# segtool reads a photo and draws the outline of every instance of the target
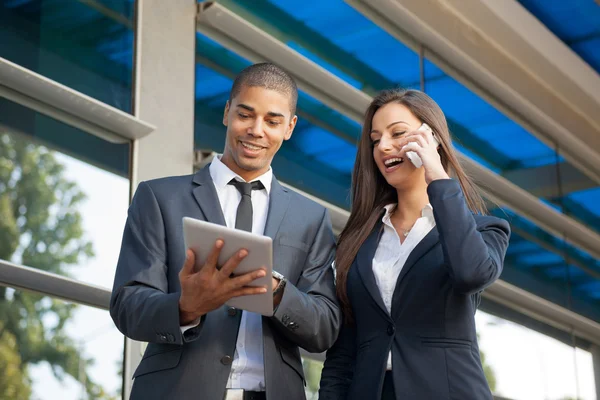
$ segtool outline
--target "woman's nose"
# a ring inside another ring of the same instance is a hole
[[[385,136],[380,139],[379,146],[380,150],[385,151],[389,151],[393,149],[394,147],[394,141],[390,138]]]

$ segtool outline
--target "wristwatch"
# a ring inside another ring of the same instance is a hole
[[[279,284],[277,286],[273,291],[273,296],[277,295],[284,290],[287,280],[284,276],[276,271],[272,270],[272,277],[279,280]]]

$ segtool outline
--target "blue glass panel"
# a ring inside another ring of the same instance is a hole
[[[596,2],[591,0],[572,0],[568,1],[556,0],[518,0],[521,4],[561,40],[573,50],[595,70],[600,71],[600,28],[600,8]]]
[[[298,44],[292,41],[291,41],[286,44],[298,53],[304,56],[313,62],[322,67],[331,73],[337,76],[351,85],[358,89],[362,88],[361,82],[357,81],[322,59],[309,51]]]
[[[585,207],[588,210],[593,213],[600,218],[600,187],[594,188],[570,194],[568,197]]]
[[[346,3],[341,2],[310,0],[256,0],[251,7],[243,0],[231,0],[280,32],[286,43],[355,87],[368,91],[397,85],[419,87],[419,63],[417,54],[389,35]],[[554,151],[478,96],[448,76],[436,66],[426,60],[425,77],[425,90],[438,102],[447,116],[459,150],[487,167],[497,171],[543,166],[564,160],[556,156]],[[513,230],[503,278],[549,300],[565,306],[571,304],[574,310],[600,321],[595,282],[600,280],[600,264],[595,259],[542,230],[530,221],[517,216],[510,210],[494,210],[501,217],[510,218]],[[357,124],[329,111],[321,104],[306,96],[300,95],[299,112],[304,108],[311,118],[301,118],[294,136],[284,147],[294,151],[285,156],[308,165],[315,163],[327,174],[337,172],[348,177],[355,155],[355,150],[351,140],[343,140],[338,132],[359,132]],[[567,272],[570,277],[573,290],[572,304],[567,301]],[[311,186],[320,187],[327,179],[310,181]],[[213,87],[213,99],[218,98],[218,90]],[[323,130],[322,123],[335,128]],[[557,205],[543,200],[555,209],[560,209]]]
[[[600,69],[600,35],[599,35],[587,40],[575,43],[570,47],[593,68],[598,72]]]
[[[583,261],[570,258],[570,265],[566,264],[560,252],[562,247],[556,248],[554,252],[547,249],[552,247],[556,243],[546,242],[544,237],[535,237],[535,232],[528,231],[525,224],[521,224],[518,217],[510,217],[513,229],[501,279],[520,287],[536,295],[600,322],[600,264],[585,254],[585,264],[574,264]],[[566,246],[569,251],[574,252],[572,248]],[[533,238],[527,240],[523,235]],[[586,270],[578,266],[584,265]],[[593,275],[588,271],[594,271]],[[571,293],[571,299],[567,296]],[[568,288],[569,283],[572,289]]]
[[[518,0],[522,5],[553,32],[557,36],[562,40],[568,43],[575,41],[579,38],[596,34],[600,34],[600,8],[594,1],[588,0],[572,0],[568,1],[558,0]],[[566,23],[566,21],[576,21],[576,23]]]
[[[266,23],[271,24],[294,39],[287,39],[288,44],[357,88],[390,87],[397,85],[419,88],[419,58],[417,54],[347,4],[340,2],[270,0],[267,2],[260,0],[255,7],[245,6],[247,11],[259,16]],[[427,92],[437,99],[448,117],[451,127],[463,150],[479,162],[496,171],[547,165],[556,161],[554,151],[474,94],[447,76],[436,66],[426,60],[425,76]],[[356,68],[361,67],[361,76],[349,76],[348,69],[341,71],[343,67],[351,64]],[[333,48],[339,52],[331,51],[344,59],[335,59],[325,50]],[[294,24],[295,31],[286,30],[286,25]],[[279,14],[274,13],[273,8],[265,5],[270,3],[275,6]],[[244,7],[244,1],[235,2]],[[276,14],[282,18],[273,18]]]
[[[38,142],[49,148],[54,149],[105,170],[127,178],[129,177],[130,154],[130,143],[116,144],[102,139],[20,105],[0,97],[0,134],[5,132],[10,133],[15,132],[26,137],[33,142]]]
[[[356,155],[356,147],[345,141],[309,123],[304,120],[300,120],[290,141],[305,154],[317,160],[331,168],[342,173],[349,175],[351,174]]]
[[[543,203],[547,205],[556,211],[562,213],[562,207],[559,205],[548,200],[543,198],[539,198],[539,200]]]
[[[325,2],[320,0],[270,0],[270,2],[307,26],[364,64],[373,71],[389,81],[377,90],[399,84],[405,87],[418,87],[420,80],[418,54],[407,47],[346,3],[329,1]],[[369,77],[365,75],[364,79],[368,81]],[[372,47],[376,43],[376,48]]]
[[[560,266],[549,267],[544,269],[544,273],[550,277],[554,278],[563,279],[569,279],[574,287],[578,282],[584,282],[589,283],[597,281],[588,274],[579,268],[575,268],[571,267],[567,269],[564,263]],[[581,285],[581,283],[578,284]]]
[[[590,281],[592,282],[587,282],[583,284],[577,285],[577,290],[583,291],[584,292],[589,293],[589,296],[595,299],[600,299],[600,281]]]
[[[501,170],[490,162],[482,157],[480,155],[461,145],[460,139],[453,135],[454,137],[453,144],[456,149],[466,156],[477,162],[482,165],[500,174]]]
[[[532,167],[550,164],[556,162],[555,152],[521,127],[453,78],[445,75],[430,81],[426,81],[426,91],[440,106],[451,122],[460,124],[464,129],[454,131],[459,143],[496,165],[502,169],[510,169]],[[432,62],[426,61],[425,65],[426,70],[433,67]]]
[[[598,321],[600,318],[600,262],[581,250],[565,243],[562,239],[551,235],[542,230],[529,220],[517,215],[511,210],[507,208],[490,210],[492,214],[510,221],[512,233],[505,261],[505,267],[501,278],[548,300],[565,307],[571,307],[575,311]],[[572,299],[568,302],[568,281],[572,289]]]
[[[200,98],[214,106],[223,107],[228,97],[228,93],[232,84],[232,80],[236,74],[251,63],[220,45],[202,34],[197,34],[197,49],[199,65],[196,70],[196,97]],[[300,91],[298,102],[298,114],[301,119],[305,118],[314,121],[320,121],[326,129],[352,143],[357,142],[360,132],[359,124],[336,111],[325,106],[320,102]],[[214,72],[211,68],[219,68],[219,73]],[[209,69],[203,65],[208,65]]]
[[[525,264],[541,265],[544,264],[552,264],[561,262],[564,260],[559,255],[548,252],[540,251],[539,254],[532,255],[526,256],[520,256],[519,261]]]
[[[0,56],[40,74],[126,112],[131,112],[133,48],[133,0],[104,0],[92,6],[82,1],[30,0],[28,1],[5,1],[0,4]]]
[[[539,247],[533,243],[528,241],[522,240],[520,241],[515,241],[515,242],[511,244],[508,255],[509,254],[529,253],[539,249]]]
[[[220,99],[224,99],[224,101],[218,102],[223,108],[227,99],[232,85],[232,81],[226,77],[201,64],[196,64],[196,99],[208,99],[218,97],[221,95]],[[214,106],[218,104],[210,104]]]

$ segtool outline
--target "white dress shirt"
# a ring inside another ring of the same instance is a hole
[[[391,217],[391,211],[395,208],[396,204],[390,204],[385,206],[386,212],[382,219],[384,229],[381,237],[372,263],[372,267],[376,282],[381,294],[386,309],[391,315],[392,298],[399,275],[410,254],[421,241],[431,230],[435,225],[435,221],[433,213],[433,209],[430,204],[426,205],[421,212],[421,216],[415,223],[402,244],[400,238],[390,219]],[[390,352],[388,356],[387,370],[392,370],[392,357]]]
[[[226,387],[254,391],[265,391],[262,325],[262,316],[255,313],[244,311],[241,319],[231,371]],[[232,171],[220,161],[221,155],[217,155],[212,160],[209,170],[212,179],[219,199],[227,227],[235,228],[237,208],[242,196],[235,186],[228,184],[233,178],[244,182],[244,179]],[[273,175],[270,168],[266,173],[254,180],[261,181],[265,189],[261,190],[252,190],[251,197],[253,212],[252,233],[263,235],[268,213],[269,197]],[[182,332],[192,327],[197,326],[199,322],[194,321],[192,325],[182,326]]]

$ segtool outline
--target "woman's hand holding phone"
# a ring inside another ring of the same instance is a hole
[[[427,124],[423,123],[418,130],[408,133],[402,139],[407,142],[402,148],[399,156],[408,158],[416,168],[425,167],[425,177],[427,184],[438,179],[450,179],[442,165],[440,156],[437,150],[440,144],[439,140]]]

